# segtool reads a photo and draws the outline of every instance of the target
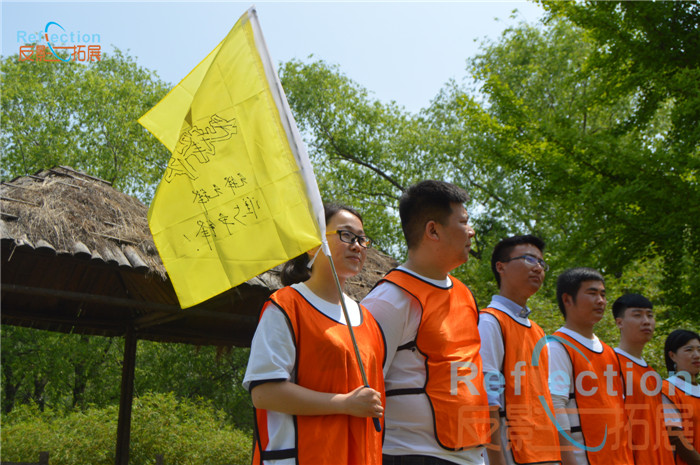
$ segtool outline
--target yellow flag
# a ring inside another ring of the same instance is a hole
[[[140,123],[160,140],[172,154],[148,212],[149,225],[157,248],[173,284],[182,308],[196,305],[320,244],[326,230],[318,188],[305,150],[263,39],[255,11],[252,7],[238,21],[224,40],[160,102],[140,119]]]

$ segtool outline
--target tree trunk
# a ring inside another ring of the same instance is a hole
[[[10,413],[14,407],[17,392],[18,392],[21,382],[13,383],[14,379],[12,369],[9,363],[2,363],[3,379],[3,401],[2,410],[4,414]]]

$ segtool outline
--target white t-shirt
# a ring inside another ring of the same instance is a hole
[[[242,385],[248,390],[263,381],[293,381],[295,376],[296,347],[286,316],[273,302],[270,307],[266,309],[261,318],[252,341],[249,360]],[[267,450],[291,449],[295,447],[295,429],[292,415],[268,410],[267,415],[269,442]],[[316,295],[303,282],[290,286],[296,290],[320,312],[339,323],[346,324],[344,314],[340,305],[329,302]],[[348,296],[344,295],[347,310],[353,327],[362,323],[361,311],[358,304]],[[295,458],[267,461],[266,464],[283,465],[295,465]]]
[[[577,409],[576,399],[569,397],[574,390],[573,365],[565,347],[559,341],[549,341],[549,371],[550,375],[549,386],[557,421],[570,437],[580,444],[584,444],[583,435],[581,431],[571,432],[571,428],[580,427],[580,421],[577,413],[564,413],[563,408],[571,412]],[[595,334],[591,340],[565,327],[561,327],[558,331],[563,332],[593,352],[603,353],[603,346]],[[576,447],[573,452],[578,465],[589,465],[585,450]]]
[[[505,377],[486,377],[487,373],[503,373],[503,363],[505,355],[505,350],[502,333],[499,321],[492,315],[488,313],[480,313],[478,327],[481,340],[480,354],[482,359],[485,378],[489,380],[486,386],[489,406],[497,406],[503,410],[505,403]],[[520,306],[506,297],[494,295],[488,307],[496,309],[505,313],[515,321],[524,326],[531,328],[532,324],[527,316],[520,316],[520,314],[529,314],[529,310]],[[500,417],[500,430],[501,444],[508,444],[508,437],[507,426],[505,417]],[[503,453],[507,465],[516,465],[512,453]],[[486,465],[489,464],[488,456],[485,452],[484,457]],[[554,464],[560,462],[542,462],[542,465]],[[544,351],[548,350],[546,346]]]
[[[387,391],[399,388],[423,388],[426,382],[425,359],[416,349],[397,351],[397,348],[415,340],[421,320],[421,306],[417,300],[392,283],[383,282],[371,291],[361,302],[368,309],[382,329],[386,340],[385,387]],[[426,394],[390,396],[386,398],[385,419],[385,435],[382,453],[390,455],[426,455],[441,458],[458,464],[471,465],[483,464],[483,447],[477,447],[459,451],[451,451],[441,448],[435,438],[432,409]],[[429,279],[402,266],[398,268],[438,287],[447,289],[452,285],[450,279],[439,280]]]
[[[488,313],[480,313],[478,327],[481,340],[480,354],[482,359],[484,376],[488,373],[502,373],[505,351],[500,324],[496,317]],[[517,315],[523,309],[514,302],[500,295],[494,295],[488,306],[503,312],[520,324],[527,327],[532,327],[529,318]],[[504,378],[489,377],[490,382],[487,387],[487,395],[489,405],[503,408],[505,395],[502,391],[505,386]]]

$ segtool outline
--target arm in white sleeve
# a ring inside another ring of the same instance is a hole
[[[561,343],[557,341],[551,341],[548,343],[549,353],[549,387],[555,412],[556,418],[559,423],[564,430],[571,430],[568,414],[565,410],[570,397],[573,374],[573,368],[568,353]]]
[[[385,376],[396,354],[397,348],[415,338],[417,329],[411,332],[407,329],[413,325],[410,309],[411,298],[397,287],[390,283],[382,283],[369,293],[361,302],[373,316],[383,331],[386,343],[386,358],[384,369]]]
[[[671,427],[676,427],[682,429],[683,427],[681,415],[675,404],[664,394],[662,394],[663,411],[664,421],[665,425]]]
[[[502,333],[499,322],[493,315],[486,313],[480,313],[478,326],[481,342],[480,354],[483,362],[483,370],[488,402],[489,406],[497,406],[502,409],[501,394],[505,387],[505,379],[502,373],[505,352]]]
[[[271,303],[264,311],[252,340],[249,360],[243,382],[243,386],[248,390],[261,382],[290,380],[294,371],[296,356],[296,346],[285,314],[275,304]]]

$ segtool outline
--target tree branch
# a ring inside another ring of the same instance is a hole
[[[342,151],[332,135],[325,127],[321,125],[321,130],[325,135],[330,144],[333,148],[338,156],[352,162],[370,169],[396,187],[402,192],[406,190],[400,183],[377,167],[361,160],[355,156]]]

